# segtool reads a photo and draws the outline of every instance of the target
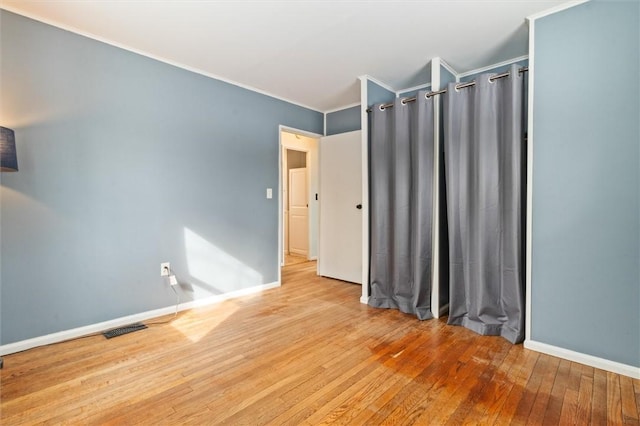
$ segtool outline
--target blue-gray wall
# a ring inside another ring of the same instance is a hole
[[[326,114],[326,136],[353,131],[361,130],[361,108],[360,105],[343,109]]]
[[[420,87],[419,89],[414,89],[402,91],[399,92],[398,95],[399,98],[408,98],[413,97],[417,95],[419,91],[430,91],[431,85],[432,84],[429,84],[424,87]]]
[[[474,80],[478,77],[483,74],[498,74],[506,72],[510,70],[512,63],[504,65],[496,66],[495,68],[491,68],[480,72],[464,76],[460,78],[460,82],[468,82]],[[528,66],[528,58],[523,60],[513,62],[513,64],[517,64],[520,67],[524,67]]]
[[[367,80],[367,103],[368,107],[378,103],[386,103],[391,102],[396,98],[395,93],[385,88],[370,80]]]
[[[160,275],[160,262],[169,261],[181,283],[181,300],[190,300],[278,281],[278,198],[265,199],[266,187],[278,190],[278,136],[280,124],[321,134],[323,114],[177,68],[4,11],[0,13],[1,47],[2,126],[15,129],[20,172],[2,174],[1,199],[1,340],[4,344],[172,305],[176,298]]]
[[[589,2],[535,21],[535,42],[533,194],[532,283],[532,340],[638,367],[640,363],[640,208],[640,85],[639,2]]]
[[[440,86],[441,88],[445,88],[448,83],[457,81],[456,80],[456,75],[455,75],[448,70],[448,69],[441,65],[440,70]]]

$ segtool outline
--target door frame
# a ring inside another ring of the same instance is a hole
[[[303,149],[283,144],[282,133],[286,132],[312,138],[319,140],[323,135],[298,129],[283,125],[279,125],[278,132],[279,147],[278,152],[278,223],[277,222],[278,236],[277,267],[278,273],[278,283],[281,284],[281,269],[284,264],[284,244],[283,240],[284,236],[283,215],[283,200],[282,198],[283,184],[282,180],[283,176],[283,155],[284,149],[292,149],[300,151],[307,152],[307,158],[308,180],[307,184],[310,190],[313,173],[311,172],[310,153],[308,149]],[[308,191],[309,202],[310,206],[315,193]],[[309,213],[309,230],[310,234],[312,223],[311,218]],[[313,256],[307,256],[312,260]]]

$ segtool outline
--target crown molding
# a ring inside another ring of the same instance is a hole
[[[397,91],[393,88],[385,83],[384,83],[369,75],[364,75],[358,78],[362,79],[366,79],[374,83],[395,94]]]
[[[357,102],[353,103],[338,107],[334,108],[324,111],[324,114],[328,114],[336,112],[343,110],[352,108],[358,106],[362,105],[361,104],[360,102]]]
[[[43,18],[38,15],[28,13],[7,5],[0,5],[0,9],[10,12],[71,33],[121,49],[129,52],[155,60],[159,62],[216,80],[247,90],[291,104],[320,113],[323,113],[319,109],[282,97],[261,89],[232,80],[215,74],[168,59],[158,55],[152,54],[106,38],[98,36],[92,33],[84,31],[74,27],[61,24],[57,22]]]
[[[529,21],[534,21],[540,18],[548,16],[562,11],[579,5],[587,2],[590,0],[573,0],[575,1],[570,1],[538,13],[531,15],[526,18]]]
[[[451,73],[454,77],[460,76],[459,75],[459,73],[452,68],[446,61],[441,58],[440,57],[440,62],[441,66]]]
[[[465,73],[458,74],[458,78],[461,78],[491,70],[497,68],[508,65],[518,62],[529,59],[529,55],[525,55],[510,59],[483,67],[476,69],[464,72]]]
[[[432,84],[430,83],[426,83],[424,84],[402,89],[396,92],[396,95],[399,97],[401,93],[403,93],[418,90],[423,89],[430,88]]]

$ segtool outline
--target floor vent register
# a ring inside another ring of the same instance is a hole
[[[135,323],[129,325],[109,330],[101,333],[108,339],[119,336],[147,328],[146,324],[140,323]]]

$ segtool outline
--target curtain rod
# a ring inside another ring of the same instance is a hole
[[[469,82],[457,84],[455,87],[456,90],[469,87],[475,86],[476,82],[474,80]],[[442,89],[440,90],[426,93],[424,98],[428,98],[436,95],[447,93],[447,89]],[[510,72],[505,72],[505,73],[494,75],[489,78],[490,82],[500,78],[508,77],[510,74]],[[401,100],[403,104],[416,101],[416,96],[413,97],[405,98]],[[383,104],[379,107],[382,110],[393,107],[395,103],[389,103]],[[528,67],[523,67],[518,70],[519,74],[521,74],[528,71]],[[367,113],[371,112],[371,106],[366,111]]]

